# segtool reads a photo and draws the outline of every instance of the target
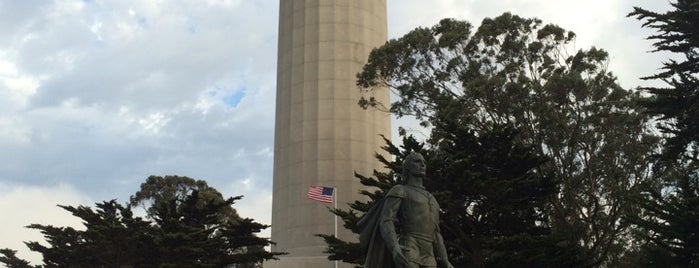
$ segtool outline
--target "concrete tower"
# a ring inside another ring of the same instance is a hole
[[[379,134],[390,136],[390,118],[387,113],[370,110],[362,110],[357,104],[361,94],[355,83],[357,74],[365,63],[371,50],[385,43],[387,37],[386,0],[280,0],[275,139],[272,232],[272,240],[278,244],[272,250],[290,253],[278,261],[266,263],[264,267],[304,268],[334,267],[323,252],[326,246],[322,239],[313,235],[320,233],[334,234],[334,218],[327,208],[333,205],[306,199],[309,186],[316,185],[336,188],[337,203],[339,208],[346,208],[346,204],[362,197],[357,193],[362,187],[353,176],[354,172],[370,175],[373,170],[382,168],[377,162],[374,155],[384,143]],[[354,235],[344,229],[338,221],[338,237],[342,239],[354,239]],[[373,92],[372,95],[387,104],[389,96],[388,90]]]

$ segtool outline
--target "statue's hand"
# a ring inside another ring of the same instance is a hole
[[[400,247],[401,246],[395,246],[392,251],[392,255],[394,263],[396,267],[407,267],[408,265],[408,261],[406,257],[404,256]]]

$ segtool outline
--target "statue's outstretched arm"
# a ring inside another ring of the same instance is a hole
[[[393,260],[397,267],[407,267],[408,262],[403,254],[398,240],[398,236],[395,230],[395,224],[398,220],[397,216],[400,209],[401,199],[397,197],[390,196],[386,198],[380,217],[380,229],[382,237],[386,244],[387,249],[392,253]]]

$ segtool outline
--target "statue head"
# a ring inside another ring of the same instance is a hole
[[[420,153],[412,152],[407,155],[402,164],[403,169],[402,172],[403,183],[408,183],[409,178],[418,177],[424,177],[426,168],[424,157]]]

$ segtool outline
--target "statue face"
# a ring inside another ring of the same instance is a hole
[[[408,169],[411,175],[418,176],[425,176],[426,164],[423,156],[419,154],[415,154],[414,156],[406,160],[410,162],[408,162],[407,165]]]

